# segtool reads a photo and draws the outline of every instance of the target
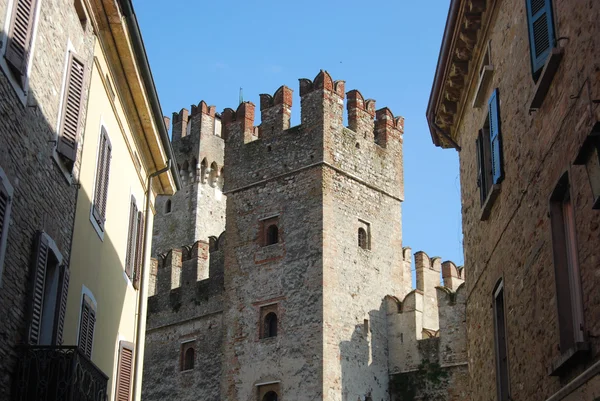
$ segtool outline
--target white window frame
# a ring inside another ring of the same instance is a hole
[[[31,39],[31,46],[27,61],[27,68],[24,79],[23,88],[21,86],[8,65],[4,57],[6,52],[6,48],[8,41],[8,32],[10,28],[10,24],[15,0],[8,0],[4,24],[0,32],[0,67],[4,72],[16,93],[17,96],[23,105],[26,107],[29,93],[29,83],[32,66],[33,57],[35,50],[35,46],[40,12],[42,0],[38,0],[34,14],[33,27]]]
[[[5,256],[6,252],[8,233],[10,226],[10,219],[11,207],[14,190],[2,168],[0,166],[0,185],[2,185],[8,194],[9,198],[5,215],[4,230],[0,234],[0,289],[2,286],[2,282],[4,263]]]

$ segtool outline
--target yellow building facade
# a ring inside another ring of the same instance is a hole
[[[159,194],[172,194],[176,191],[177,173],[170,165],[170,146],[151,79],[143,46],[136,46],[135,37],[139,32],[129,1],[93,0],[88,4],[97,35],[89,80],[90,84],[83,143],[70,267],[70,279],[63,335],[65,344],[76,344],[108,378],[107,400],[140,399],[145,323],[150,242],[153,219],[155,197]],[[98,9],[106,12],[94,15]]]

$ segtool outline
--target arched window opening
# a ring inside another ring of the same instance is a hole
[[[217,251],[218,249],[218,241],[216,237],[212,236],[210,237],[209,238],[209,252]]]
[[[209,183],[211,186],[216,187],[219,174],[219,170],[218,165],[214,162],[212,162],[210,168],[210,178]]]
[[[367,238],[367,234],[364,228],[362,228],[362,227],[358,229],[358,246],[363,249],[368,249]]]
[[[262,401],[276,401],[278,400],[278,396],[276,392],[272,391],[270,391],[266,393],[263,398]]]
[[[206,181],[207,170],[208,164],[206,160],[206,158],[204,158],[201,163],[200,172],[200,179],[202,183],[205,183]]]
[[[274,312],[270,312],[265,316],[264,323],[264,334],[263,338],[277,337],[277,326],[278,320],[277,316]]]
[[[169,198],[165,203],[165,214],[171,213],[172,207],[172,202]]]
[[[194,369],[195,357],[194,341],[189,341],[181,345],[181,371],[185,371],[189,370]]]
[[[278,228],[277,225],[273,224],[269,226],[268,227],[266,233],[266,238],[265,245],[270,245],[275,244],[279,242]]]
[[[193,348],[188,348],[185,354],[183,371],[184,370],[190,370],[194,368],[194,357],[195,353]]]

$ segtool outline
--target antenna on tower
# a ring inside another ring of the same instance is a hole
[[[244,88],[240,87],[239,94],[239,104],[243,103],[243,89]]]

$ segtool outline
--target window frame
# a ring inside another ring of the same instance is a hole
[[[259,340],[266,340],[276,338],[280,335],[280,321],[279,306],[277,302],[275,303],[261,305],[259,311],[259,329],[258,327]],[[275,334],[271,333],[270,325],[268,331],[266,325],[267,319],[272,313],[275,317],[275,325],[276,323]]]
[[[508,358],[508,340],[506,318],[506,300],[504,288],[504,280],[500,279],[494,288],[493,293],[493,304],[494,336],[496,368],[496,384],[498,401],[507,401],[511,399],[510,390],[510,366]],[[499,297],[502,296],[502,310],[498,311]],[[502,357],[506,361],[503,367],[501,361]],[[503,344],[500,339],[502,335],[504,339]],[[500,326],[499,318],[499,314],[502,320]]]
[[[280,214],[273,214],[260,219],[259,222],[260,223],[259,230],[259,246],[262,247],[274,246],[283,242],[282,229],[281,230]],[[268,242],[268,232],[269,228],[274,225],[277,229],[277,242],[271,243]]]
[[[356,244],[357,248],[361,249],[365,251],[370,251],[371,249],[372,240],[371,227],[371,223],[367,222],[367,221],[362,219],[358,219],[358,227],[355,231],[356,235],[355,240],[357,240]],[[360,246],[360,235],[361,229],[365,234],[365,247]]]
[[[23,106],[26,106],[29,93],[29,84],[35,50],[36,39],[39,22],[39,18],[42,0],[37,0],[33,14],[32,30],[31,34],[29,52],[26,62],[26,67],[22,82],[15,75],[5,58],[6,51],[9,39],[9,32],[12,26],[12,19],[16,4],[20,0],[8,0],[5,17],[4,24],[0,34],[0,69],[3,70],[15,93]]]
[[[95,229],[99,237],[103,242],[104,238],[104,233],[106,229],[106,216],[103,216],[104,220],[102,226],[100,225],[95,216],[95,212],[97,196],[98,184],[97,182],[99,178],[100,168],[99,163],[101,163],[102,151],[102,137],[106,136],[111,155],[108,161],[108,177],[105,190],[106,190],[106,208],[108,204],[108,192],[110,185],[110,158],[112,158],[112,148],[108,131],[104,123],[101,122],[96,150],[97,150],[94,176],[92,200],[90,210],[90,221]]]
[[[559,335],[559,342],[561,354],[567,354],[578,348],[578,345],[586,342],[586,336],[583,306],[583,297],[581,283],[581,275],[579,263],[576,219],[569,175],[569,171],[565,171],[559,179],[553,190],[549,200],[549,213],[551,229],[551,239],[555,280],[556,299]],[[570,284],[565,288],[559,284],[566,281]],[[565,211],[565,202],[569,208]],[[565,212],[571,216],[565,217]]]
[[[0,289],[3,285],[3,279],[4,262],[7,249],[8,237],[8,232],[10,228],[11,216],[11,208],[13,200],[14,190],[10,182],[3,169],[0,166],[0,190],[7,195],[7,202],[5,211],[2,217],[2,229],[0,232]]]
[[[180,372],[186,372],[195,370],[196,352],[196,338],[191,340],[187,340],[181,343],[180,348]],[[190,348],[193,352],[194,358],[191,367],[186,367],[186,355]]]

